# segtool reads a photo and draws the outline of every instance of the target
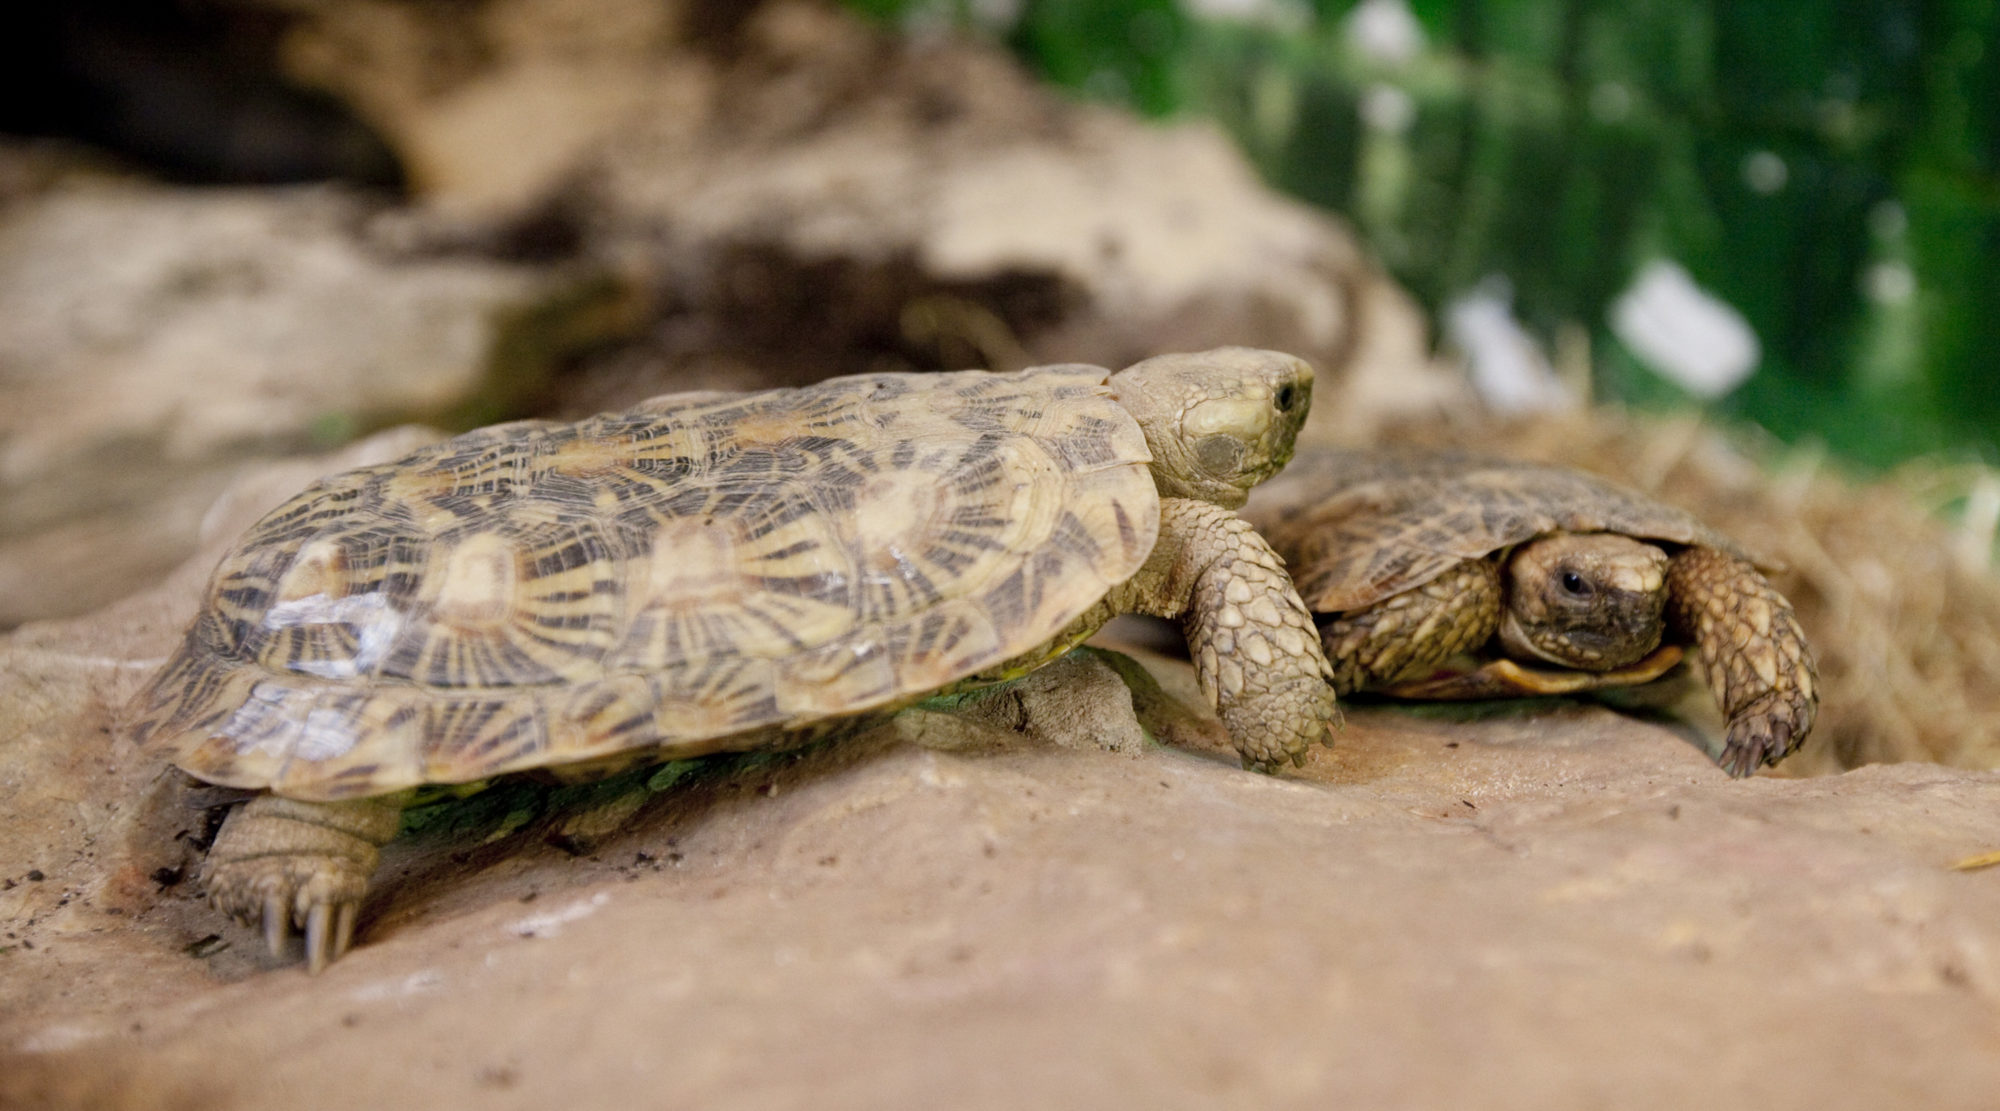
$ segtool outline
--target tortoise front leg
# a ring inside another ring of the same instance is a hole
[[[1283,561],[1249,524],[1217,505],[1196,500],[1169,498],[1162,500],[1160,538],[1144,570],[1114,599],[1119,610],[1176,618],[1181,621],[1201,687],[1227,729],[1247,768],[1270,771],[1288,759],[1299,765],[1313,742],[1331,744],[1331,727],[1338,717],[1334,690],[1326,682],[1330,673],[1307,610],[1283,568]]]
[[[1727,719],[1726,744],[1717,761],[1731,776],[1742,777],[1779,760],[1798,747],[1813,727],[1818,702],[1815,665],[1792,607],[1749,563],[1714,549],[1690,548],[1672,557],[1668,568],[1669,620],[1674,633],[1696,646],[1701,672]]]
[[[393,797],[341,802],[307,802],[267,794],[256,796],[228,816],[209,853],[202,878],[212,904],[242,923],[260,922],[272,955],[280,956],[291,925],[303,928],[309,971],[317,972],[348,949],[360,904],[379,858],[378,849],[397,834],[401,800]]]
[[[1400,680],[1421,679],[1436,666],[1491,639],[1499,628],[1502,592],[1497,568],[1487,560],[1471,560],[1459,564],[1437,578],[1362,609],[1322,619],[1319,630],[1333,673],[1333,685],[1340,695],[1391,684]]]

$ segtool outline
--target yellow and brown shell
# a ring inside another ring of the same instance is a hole
[[[387,464],[331,476],[268,515],[223,559],[181,647],[134,703],[137,741],[208,781],[314,799],[364,796],[649,750],[664,758],[737,747],[739,739],[895,706],[1038,649],[1142,565],[1158,535],[1159,502],[1142,433],[1094,367],[1056,366],[1009,374],[866,375],[757,394],[674,395],[571,425],[529,421],[471,432]]]
[[[1317,613],[1350,612],[1428,583],[1465,561],[1481,559],[1544,534],[1605,532],[1684,547],[1709,547],[1756,562],[1734,542],[1684,511],[1593,476],[1560,467],[1456,455],[1361,452],[1322,452],[1298,457],[1284,476],[1256,492],[1246,513],[1286,556],[1302,598]]]

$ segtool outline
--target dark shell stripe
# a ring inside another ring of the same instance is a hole
[[[1100,368],[1054,367],[1016,374],[868,375],[796,390],[669,397],[572,425],[532,422],[481,430],[384,465],[330,477],[263,519],[218,567],[205,614],[141,700],[137,736],[203,778],[308,797],[391,791],[417,782],[458,781],[653,745],[714,750],[715,739],[860,712],[934,690],[1037,647],[1139,568],[1157,538],[1158,502],[1140,429],[1108,394]]]
[[[1264,530],[1291,567],[1301,596],[1317,612],[1340,612],[1366,606],[1436,578],[1454,566],[1553,531],[1610,532],[1674,544],[1713,547],[1741,556],[1739,546],[1684,512],[1593,477],[1560,468],[1456,456],[1405,456],[1371,453],[1321,453],[1297,458],[1290,467],[1296,474],[1277,492],[1295,511],[1270,522]]]

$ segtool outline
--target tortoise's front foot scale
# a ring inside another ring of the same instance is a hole
[[[1237,745],[1245,768],[1271,773],[1288,761],[1301,766],[1313,743],[1331,745],[1339,717],[1331,675],[1312,616],[1293,588],[1280,559],[1247,523],[1218,511],[1195,533],[1201,538],[1189,547],[1210,557],[1196,579],[1183,625],[1201,685]]]
[[[1303,767],[1312,743],[1334,746],[1334,733],[1341,723],[1333,689],[1323,677],[1311,676],[1309,681],[1291,677],[1253,702],[1224,705],[1219,714],[1232,737],[1249,739],[1251,743],[1240,750],[1243,768],[1274,775],[1287,762]]]
[[[396,834],[400,809],[396,801],[379,798],[339,803],[314,803],[261,794],[230,815],[210,852],[202,878],[212,905],[245,925],[260,925],[272,956],[281,956],[292,926],[303,930],[308,969],[315,973],[348,949],[362,899],[378,860],[378,848]]]

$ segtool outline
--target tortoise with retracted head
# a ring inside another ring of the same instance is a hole
[[[1303,599],[1314,610],[1339,693],[1372,689],[1400,697],[1462,699],[1572,693],[1647,682],[1671,669],[1688,647],[1729,722],[1720,764],[1736,777],[1783,758],[1806,738],[1817,712],[1813,658],[1791,607],[1736,544],[1683,511],[1585,474],[1556,467],[1455,456],[1351,452],[1303,455],[1280,482],[1260,492],[1247,512],[1289,564]],[[1473,668],[1447,666],[1465,653],[1475,657]]]
[[[263,518],[223,559],[182,645],[133,703],[137,742],[205,781],[262,791],[226,820],[204,869],[212,902],[242,920],[259,918],[275,952],[296,924],[315,970],[347,949],[370,875],[412,789],[534,770],[580,779],[647,762],[802,742],[851,730],[927,695],[1014,679],[1066,653],[1118,612],[1180,617],[1203,685],[1248,766],[1272,767],[1327,739],[1335,701],[1311,619],[1269,547],[1231,511],[1287,461],[1310,402],[1312,370],[1289,354],[1228,348],[1151,359],[1119,372],[1068,364],[1013,373],[875,374],[762,393],[673,395],[573,424],[522,422],[473,431],[389,463],[330,476]]]

